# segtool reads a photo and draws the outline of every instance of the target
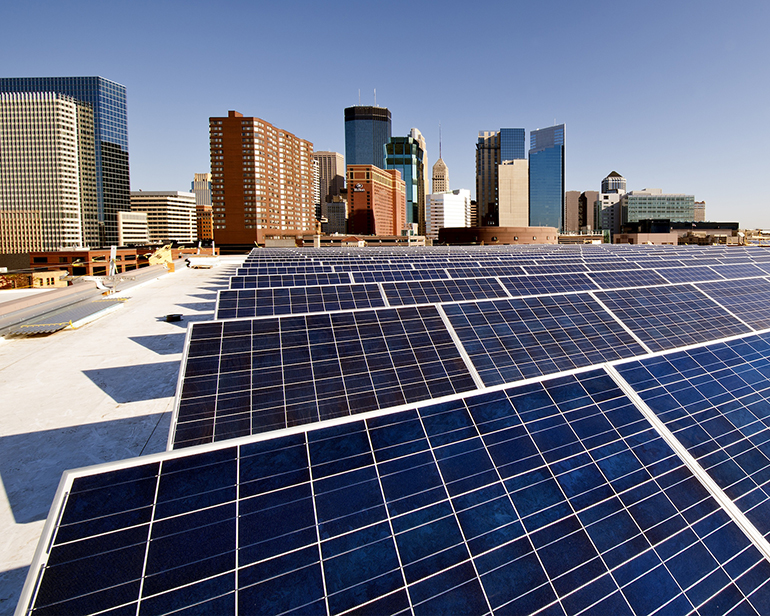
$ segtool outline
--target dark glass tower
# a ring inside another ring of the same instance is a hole
[[[499,132],[500,136],[500,161],[504,161],[522,159],[526,158],[525,149],[525,129],[521,128],[501,128]]]
[[[385,148],[385,169],[398,169],[406,185],[406,223],[419,223],[421,229],[424,222],[425,195],[424,176],[424,153],[418,142],[413,137],[391,137]]]
[[[130,211],[130,194],[126,90],[125,86],[97,76],[83,77],[44,77],[0,78],[0,92],[55,92],[68,95],[90,106],[93,110],[95,145],[96,179],[100,243],[104,246],[118,243],[117,213],[121,211]]]
[[[530,135],[529,168],[529,226],[550,226],[561,230],[563,226],[565,198],[564,182],[565,174],[565,127],[564,124],[532,131]]]
[[[345,109],[345,161],[346,165],[361,164],[368,164],[377,166],[381,169],[385,168],[385,146],[391,138],[391,113],[387,108],[366,106],[353,106]]]

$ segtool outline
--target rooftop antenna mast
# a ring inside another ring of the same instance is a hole
[[[358,94],[358,104],[360,107],[361,103],[361,92],[359,87]]]
[[[441,134],[441,124],[439,121],[439,159],[443,158],[442,157],[442,153]]]
[[[377,106],[376,95],[376,88],[374,88],[374,104],[375,108]]]

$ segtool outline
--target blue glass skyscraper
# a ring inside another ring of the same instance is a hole
[[[384,147],[391,138],[391,114],[387,108],[366,106],[353,106],[345,109],[345,165],[362,164],[375,165],[381,169],[385,169],[385,152]]]
[[[561,230],[563,226],[563,219],[565,192],[564,188],[565,168],[565,128],[564,124],[530,132],[529,169],[529,226],[550,226]]]
[[[406,223],[419,223],[422,228],[425,205],[424,168],[424,153],[418,142],[413,137],[391,137],[385,148],[385,169],[398,169],[406,185]]]
[[[104,246],[118,243],[117,213],[121,211],[130,211],[130,190],[128,146],[126,87],[98,76],[82,77],[36,77],[0,78],[0,92],[54,92],[68,95],[90,106],[93,110],[97,193],[100,243]]]

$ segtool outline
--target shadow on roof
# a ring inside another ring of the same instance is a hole
[[[160,355],[167,355],[180,353],[184,350],[185,333],[174,333],[170,334],[139,336],[128,337],[129,339]]]
[[[0,613],[5,614],[13,614],[28,572],[29,566],[0,572]]]
[[[89,370],[82,371],[92,382],[98,386],[118,404],[123,404],[174,396],[180,364],[177,360],[164,362]]]
[[[216,302],[212,301],[210,302],[181,303],[174,304],[177,306],[200,312],[208,311],[213,313],[216,306]]]
[[[139,455],[163,450],[170,420],[168,412],[123,419],[0,437],[0,477],[17,525],[46,519],[62,474],[65,470],[134,457]],[[145,450],[151,440],[154,451]],[[166,435],[153,433],[165,431]]]

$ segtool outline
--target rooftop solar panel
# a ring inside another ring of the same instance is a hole
[[[703,266],[691,265],[691,266],[660,269],[655,270],[659,275],[669,282],[674,283],[680,283],[713,280],[721,280],[725,278],[719,274],[712,268],[708,266]]]
[[[589,269],[582,263],[574,263],[572,264],[544,265],[534,265],[524,266],[526,273],[530,275],[545,274],[560,274],[586,272]]]
[[[490,386],[610,361],[645,353],[643,347],[625,330],[588,294],[566,295],[444,305],[443,309],[485,385]]]
[[[508,296],[506,291],[495,278],[475,278],[471,279],[445,280],[429,280],[395,283],[383,283],[383,290],[388,300],[389,305],[394,306],[482,299],[499,298]]]
[[[757,330],[765,329],[770,327],[770,282],[765,278],[758,278],[697,284],[697,288],[703,292],[751,327]]]
[[[501,276],[522,275],[526,272],[520,267],[516,266],[494,265],[486,265],[482,267],[459,267],[453,264],[446,266],[447,271],[451,278],[472,278],[492,276]]]
[[[476,385],[435,306],[418,307],[192,324],[190,328],[188,351],[183,368],[180,398],[169,440],[175,448],[226,439],[430,399],[476,389]]]
[[[750,332],[749,328],[690,285],[669,286],[595,292],[596,297],[610,310],[653,351],[665,350]]]
[[[379,282],[388,282],[414,280],[421,280],[444,279],[449,278],[445,269],[425,269],[415,270],[395,269],[390,271],[368,272],[355,272],[351,274],[356,282],[364,283]]]
[[[347,273],[321,273],[317,274],[297,274],[275,275],[245,276],[233,276],[230,280],[230,289],[264,288],[275,287],[308,286],[347,284],[351,282],[351,274]]]
[[[639,287],[665,284],[666,282],[662,277],[653,271],[649,270],[632,270],[628,271],[614,271],[592,272],[587,275],[595,281],[598,286],[605,289],[610,289],[628,287]]]
[[[716,265],[711,268],[725,278],[731,279],[735,278],[758,277],[767,275],[767,272],[755,265],[748,263],[743,264]]]
[[[588,277],[582,273],[566,274],[536,275],[500,278],[503,284],[512,296],[540,295],[591,290],[595,290],[599,287]]]
[[[770,536],[770,380],[770,335],[764,334],[651,358],[617,366],[618,372],[639,394],[642,399],[766,539]]]
[[[586,264],[588,270],[594,272],[632,270],[639,270],[640,268],[635,262],[631,261],[606,262],[600,261],[588,261],[587,259]]]
[[[506,614],[510,613],[685,614],[767,613],[770,608],[770,564],[603,371],[592,372],[357,421],[187,454],[175,452],[64,477],[51,528],[22,600],[34,613],[241,613]]]
[[[352,284],[309,287],[292,287],[228,290],[219,291],[216,315],[216,319],[247,318],[288,314],[298,314],[364,308],[372,308],[386,306],[377,284]]]

